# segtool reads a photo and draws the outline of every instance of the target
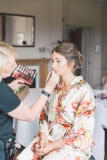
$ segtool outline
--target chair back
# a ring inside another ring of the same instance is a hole
[[[96,108],[95,123],[93,136],[93,140],[95,143],[95,145],[92,150],[92,155],[94,156],[95,160],[104,160],[104,152],[105,138],[104,130],[102,126],[102,120],[104,107],[102,103],[98,102],[96,102]]]

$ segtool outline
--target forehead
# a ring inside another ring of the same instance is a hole
[[[62,55],[61,55],[54,51],[52,54],[52,59],[67,59]]]

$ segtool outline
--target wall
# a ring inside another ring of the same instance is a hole
[[[19,59],[40,58],[42,57],[42,53],[39,52],[39,48],[44,46],[48,49],[46,53],[46,57],[50,58],[51,55],[49,51],[56,45],[57,40],[62,40],[63,37],[66,38],[67,31],[67,27],[75,26],[78,27],[88,28],[90,31],[90,36],[89,53],[90,51],[89,60],[90,64],[88,68],[89,68],[89,83],[90,83],[92,87],[97,87],[101,82],[101,77],[106,74],[106,68],[104,68],[104,65],[106,65],[106,61],[104,58],[107,49],[105,44],[104,48],[103,63],[103,68],[101,67],[102,63],[102,56],[103,52],[102,45],[102,38],[105,33],[107,34],[106,30],[107,20],[106,21],[107,4],[105,7],[105,27],[104,27],[103,27],[103,1],[97,0],[44,0],[46,1],[40,0],[25,0],[21,1],[7,0],[0,0],[0,12],[23,14],[30,15],[34,15],[36,18],[35,29],[35,47],[27,48],[26,47],[22,48],[16,48],[17,51],[19,56]],[[100,52],[99,54],[95,54],[95,44],[99,44],[100,46]],[[103,28],[104,28],[106,29],[102,35]],[[64,22],[61,21],[64,16]],[[49,65],[49,71],[50,69],[50,65]],[[105,37],[107,37],[106,34]],[[103,73],[100,72],[103,71]]]
[[[2,26],[0,25],[0,42],[2,39]],[[0,18],[0,22],[1,24],[2,19],[1,15]]]
[[[104,19],[103,32],[103,48],[102,61],[102,77],[105,76],[107,76],[107,2],[105,2],[104,5],[104,14],[103,15]]]
[[[102,35],[103,21],[103,1],[89,0],[64,0],[64,24],[63,26],[64,30],[63,34],[65,39],[66,39],[68,33],[68,29],[73,28],[79,28],[88,29],[90,34],[89,51],[89,62],[90,64],[88,68],[89,68],[89,78],[88,82],[90,83],[92,87],[97,87],[101,82],[101,66],[102,48],[102,39],[103,33]],[[99,54],[95,54],[95,44],[99,44],[100,46],[100,52]]]
[[[48,59],[51,55],[48,51],[52,49],[52,45],[56,43],[58,39],[59,40],[62,40],[62,26],[63,4],[63,0],[44,0],[46,1],[40,0],[25,0],[21,1],[7,0],[0,0],[0,12],[10,13],[21,14],[30,15],[34,15],[35,17],[35,47],[31,47],[27,48],[28,47],[20,48],[22,47],[16,48],[16,49],[19,56],[19,59],[40,58],[41,56],[39,50],[40,47],[44,47],[45,46],[48,50],[46,53],[46,57],[48,57]]]

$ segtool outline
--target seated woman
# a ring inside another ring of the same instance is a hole
[[[90,158],[93,144],[93,133],[95,118],[95,102],[93,92],[89,84],[83,80],[83,76],[76,76],[75,73],[78,68],[81,68],[84,59],[77,48],[74,44],[68,42],[64,42],[52,50],[52,69],[60,76],[60,80],[58,85],[54,89],[45,106],[40,115],[40,119],[39,138],[34,140],[29,147],[25,149],[26,150],[32,146],[32,150],[34,153],[33,159],[52,160],[87,160]],[[20,155],[19,154],[19,159],[22,160],[27,159],[25,160],[30,160],[28,153],[27,156],[25,151]],[[21,159],[21,155],[23,158]]]

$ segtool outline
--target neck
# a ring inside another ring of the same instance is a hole
[[[61,85],[64,86],[68,86],[76,77],[72,72],[71,75],[70,73],[68,77],[67,75],[63,77],[61,77]]]

